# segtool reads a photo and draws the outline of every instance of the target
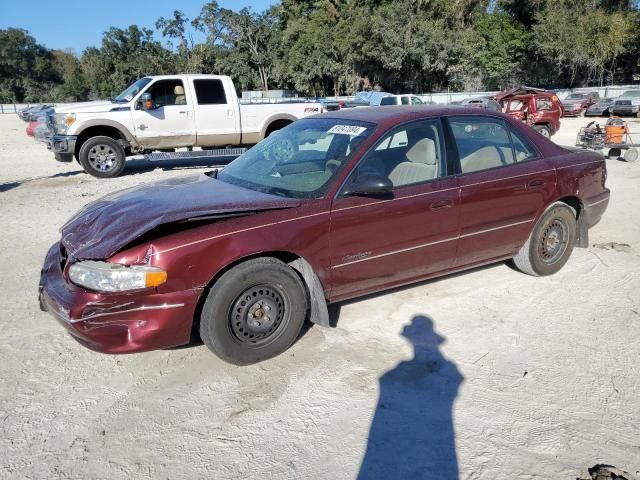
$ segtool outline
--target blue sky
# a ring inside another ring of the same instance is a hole
[[[7,0],[0,10],[0,29],[14,27],[26,29],[40,43],[49,48],[60,49],[73,49],[79,54],[88,46],[100,46],[102,35],[111,25],[122,28],[132,24],[153,28],[156,20],[161,16],[172,17],[173,11],[177,9],[185,13],[189,19],[196,18],[206,0],[174,0],[170,2],[165,0],[63,0],[59,1],[29,0]],[[239,10],[245,7],[250,7],[255,11],[260,12],[277,2],[274,0],[217,0],[221,7]]]

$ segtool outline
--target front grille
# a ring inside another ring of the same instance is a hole
[[[46,122],[48,129],[51,134],[55,134],[56,133],[55,128],[55,113],[49,113],[51,114],[47,114],[47,118]]]
[[[632,104],[631,101],[632,100],[617,100],[615,103],[616,106],[629,106]]]

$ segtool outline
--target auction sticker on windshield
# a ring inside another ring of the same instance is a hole
[[[365,127],[350,125],[335,125],[326,133],[331,134],[344,134],[352,136],[358,136],[368,129]]]

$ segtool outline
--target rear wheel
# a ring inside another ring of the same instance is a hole
[[[515,266],[524,273],[535,276],[542,276],[554,274],[561,269],[568,260],[574,247],[576,240],[577,225],[575,212],[565,204],[559,203],[554,205],[543,214],[534,227],[527,241],[512,260]]]
[[[296,272],[286,264],[274,258],[260,258],[247,261],[233,268],[221,276],[211,288],[204,305],[200,321],[200,336],[209,349],[223,360],[236,365],[245,365],[259,362],[278,355],[291,346],[299,334],[306,318],[307,308],[307,297],[305,287]]]
[[[533,128],[546,138],[550,138],[551,136],[551,131],[549,127],[544,125],[534,125]]]
[[[115,140],[106,136],[97,136],[88,139],[82,145],[79,151],[78,160],[85,171],[91,175],[98,178],[111,178],[119,176],[125,167],[125,155],[124,148]]]

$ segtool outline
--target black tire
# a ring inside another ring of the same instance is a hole
[[[287,120],[276,120],[267,127],[265,134],[265,138],[269,137],[272,133],[281,129],[287,126],[292,123],[291,121]]]
[[[545,125],[533,125],[534,130],[539,131],[537,132],[547,138],[551,138],[551,131],[549,127]]]
[[[113,178],[119,176],[123,171],[125,164],[125,152],[123,147],[118,141],[106,136],[97,136],[88,139],[82,145],[79,151],[79,162],[85,171],[91,175],[98,178]]]
[[[610,158],[617,158],[621,157],[622,153],[622,149],[618,148],[610,148],[607,156]]]
[[[569,259],[576,242],[577,226],[575,211],[565,204],[558,203],[551,206],[539,219],[526,242],[513,259],[513,262],[517,269],[524,273],[534,276],[541,276],[552,275],[561,269]]]
[[[306,318],[307,310],[307,296],[305,288],[298,274],[286,264],[274,258],[257,258],[242,263],[225,273],[216,281],[208,294],[201,314],[199,330],[201,338],[210,350],[223,360],[236,365],[246,365],[256,363],[276,356],[288,349],[298,337]]]

